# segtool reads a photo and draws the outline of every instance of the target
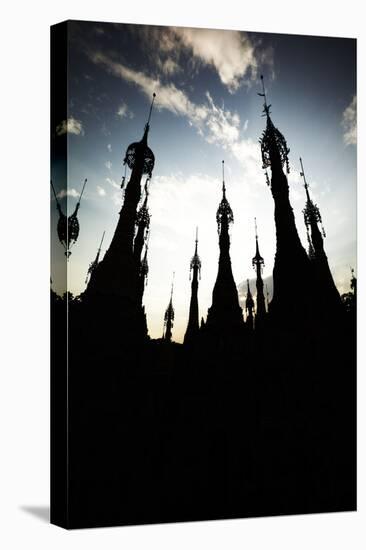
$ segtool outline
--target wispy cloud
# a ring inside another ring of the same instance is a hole
[[[127,117],[132,118],[134,117],[134,113],[131,111],[130,110],[125,102],[122,102],[119,106],[116,112],[117,116],[118,116],[121,118]]]
[[[342,115],[342,126],[344,130],[343,139],[346,146],[351,145],[356,145],[357,141],[357,99],[355,95],[351,102],[348,106],[344,111]]]
[[[111,170],[112,168],[112,162],[108,160],[108,161],[105,162],[105,165],[108,170]]]
[[[108,152],[112,152],[112,145],[110,144],[108,144],[107,147]]]
[[[249,85],[256,80],[259,66],[265,64],[271,67],[273,72],[273,49],[264,49],[259,42],[255,43],[245,32],[226,30],[204,29],[173,27],[163,29],[159,27],[144,27],[140,32],[148,53],[155,62],[159,70],[165,75],[171,75],[182,71],[180,64],[182,55],[189,58],[188,68],[193,72],[198,70],[200,66],[210,67],[216,72],[222,83],[232,94],[243,84]]]
[[[67,190],[65,189],[60,190],[58,194],[57,192],[57,198],[61,199],[68,196],[71,197],[77,198],[81,195],[80,194],[78,191],[73,188],[68,188]]]
[[[99,196],[103,197],[107,194],[106,193],[105,189],[98,185],[97,186],[97,192]]]
[[[153,90],[157,95],[156,105],[158,109],[166,109],[175,115],[185,117],[188,121],[207,142],[221,147],[232,154],[242,164],[248,175],[261,177],[260,163],[260,152],[258,144],[249,138],[245,139],[241,138],[241,122],[240,117],[237,113],[216,105],[210,94],[206,91],[206,101],[201,104],[194,103],[182,89],[178,89],[173,82],[164,84],[157,78],[152,77],[142,72],[131,69],[120,63],[114,61],[102,53],[98,52],[91,55],[91,59],[97,64],[101,65],[109,72],[122,79],[134,84],[150,99]]]
[[[256,78],[258,65],[253,44],[246,34],[236,31],[227,31],[204,29],[176,28],[172,30],[180,40],[181,44],[192,52],[193,56],[202,63],[213,67],[217,72],[222,83],[227,87],[230,92],[235,92],[243,81],[247,82]]]
[[[65,120],[61,121],[56,128],[56,135],[60,136],[67,133],[77,135],[84,135],[85,133],[83,126],[81,121],[76,119],[72,116]]]

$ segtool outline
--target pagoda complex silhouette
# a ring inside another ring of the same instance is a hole
[[[131,170],[128,182],[122,181],[123,203],[110,245],[100,261],[100,247],[90,267],[85,292],[69,303],[70,331],[69,341],[70,405],[72,427],[70,468],[72,479],[69,496],[73,526],[144,523],[351,510],[356,509],[355,470],[355,374],[356,370],[355,321],[351,297],[346,308],[334,283],[324,246],[321,212],[312,199],[301,158],[300,162],[304,188],[304,213],[309,249],[305,250],[299,238],[289,197],[289,148],[285,138],[274,123],[261,76],[265,127],[260,142],[263,169],[273,199],[276,234],[272,300],[266,304],[262,274],[263,266],[256,219],[252,263],[256,275],[255,292],[247,280],[243,313],[230,262],[230,226],[235,222],[222,161],[222,197],[215,215],[218,229],[218,270],[207,315],[198,308],[204,250],[199,249],[199,235],[197,227],[190,267],[191,292],[188,321],[183,345],[174,343],[174,295],[172,282],[167,308],[162,304],[162,338],[154,340],[149,338],[144,305],[144,292],[148,276],[148,242],[150,230],[149,193],[153,191],[154,154],[148,143],[155,93],[141,140],[128,146],[123,163]],[[55,316],[65,314],[60,301],[53,297]]]

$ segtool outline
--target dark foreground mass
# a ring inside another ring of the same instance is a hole
[[[352,510],[356,508],[356,369],[354,326],[350,314],[343,324],[318,336],[269,330],[247,339],[225,342],[204,334],[189,347],[158,340],[147,340],[138,343],[116,331],[108,348],[99,345],[106,335],[94,334],[81,303],[71,306],[70,318],[69,405],[69,527],[183,521]],[[53,311],[54,317],[63,316],[64,304],[59,300]],[[59,369],[64,367],[61,355]]]

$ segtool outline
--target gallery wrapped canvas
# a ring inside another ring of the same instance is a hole
[[[356,40],[348,39],[187,28],[70,21],[51,27],[51,522],[72,528],[356,510]]]

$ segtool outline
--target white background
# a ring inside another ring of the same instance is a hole
[[[0,347],[0,547],[4,549],[106,548],[177,550],[189,548],[210,549],[228,548],[265,549],[366,549],[365,446],[365,389],[363,327],[365,309],[360,307],[358,385],[359,405],[358,512],[274,518],[86,530],[68,532],[47,523],[46,508],[49,504],[49,325],[48,311],[49,264],[49,25],[65,19],[76,19],[229,28],[245,30],[358,37],[359,103],[359,191],[358,195],[359,221],[359,252],[364,246],[365,172],[363,162],[366,149],[364,137],[365,121],[363,99],[365,95],[365,40],[362,34],[362,2],[306,1],[208,2],[189,0],[164,7],[163,0],[130,2],[103,0],[49,2],[34,0],[27,2],[12,1],[2,4],[0,85],[1,103],[0,135],[1,139],[0,201],[1,260]],[[365,254],[360,253],[358,269],[359,285],[359,304],[366,303],[363,289]],[[40,507],[41,514],[30,513],[27,507]]]

